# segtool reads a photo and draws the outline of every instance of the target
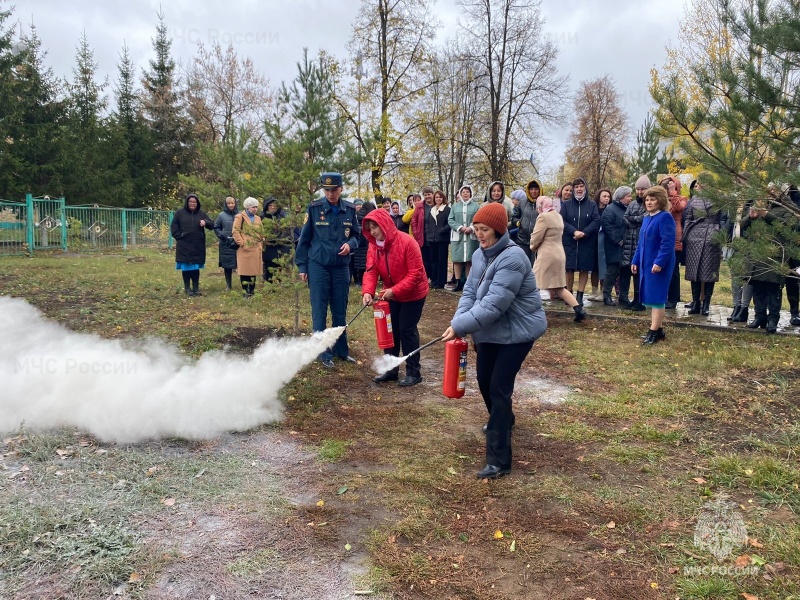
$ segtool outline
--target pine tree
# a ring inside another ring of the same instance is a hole
[[[142,117],[140,102],[135,87],[135,70],[126,43],[122,49],[118,66],[118,79],[115,87],[116,111],[112,118],[111,127],[115,129],[125,148],[125,177],[130,183],[132,206],[146,206],[152,202],[156,193],[155,178],[155,155],[153,151],[153,141],[146,123]]]
[[[159,12],[156,30],[156,36],[152,41],[156,56],[149,64],[150,68],[144,73],[142,82],[144,87],[143,108],[152,136],[155,156],[156,203],[173,203],[178,185],[178,173],[189,169],[192,155],[192,148],[190,144],[190,125],[182,105],[182,94],[175,71],[175,63],[171,56],[171,48],[172,40],[169,38],[164,14]]]
[[[83,32],[79,40],[76,56],[76,64],[73,70],[73,79],[68,88],[68,110],[63,135],[67,151],[62,154],[61,168],[64,185],[64,193],[70,202],[84,204],[110,204],[108,173],[107,168],[109,159],[114,160],[106,154],[107,149],[101,142],[104,138],[103,126],[101,114],[106,109],[107,101],[103,95],[103,91],[107,84],[95,82],[97,66],[85,32]]]
[[[651,94],[658,105],[659,128],[674,138],[678,149],[686,158],[710,173],[704,192],[714,204],[727,210],[733,219],[743,214],[743,207],[749,202],[768,210],[780,206],[779,214],[794,215],[765,227],[755,228],[749,237],[734,240],[735,255],[730,267],[735,274],[746,276],[751,267],[763,261],[769,269],[793,277],[792,264],[800,264],[800,207],[788,192],[791,186],[800,184],[797,158],[800,153],[800,101],[797,66],[800,62],[800,3],[788,0],[703,0],[703,14],[711,18],[717,35],[711,38],[703,36],[687,37],[679,52],[674,50],[665,70],[677,64],[683,64],[689,77],[675,77],[672,68],[668,79],[654,72]],[[690,12],[687,21],[696,16]]]
[[[627,177],[627,181],[632,182],[636,180],[640,175],[645,174],[653,181],[657,173],[657,168],[659,144],[659,137],[655,120],[652,114],[649,112],[643,124],[637,133],[636,140],[636,144],[633,157],[626,165]]]
[[[10,44],[13,34],[8,31],[0,34],[0,71],[5,71],[11,77],[0,82],[0,100],[8,110],[0,115],[0,129],[2,133],[0,159],[0,197],[19,200],[28,192],[35,196],[50,195],[60,195],[63,190],[59,174],[59,160],[61,149],[59,126],[64,114],[64,103],[58,99],[62,91],[60,82],[54,76],[51,69],[44,67],[41,45],[35,26],[31,23],[28,35],[23,38],[24,50],[16,56],[12,54]],[[1,13],[6,20],[10,13]]]

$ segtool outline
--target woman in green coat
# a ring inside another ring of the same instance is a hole
[[[455,292],[463,290],[462,271],[468,277],[471,267],[472,256],[478,247],[478,242],[472,227],[472,221],[479,206],[473,199],[473,188],[468,185],[463,185],[459,190],[456,201],[452,207],[448,219],[448,223],[451,229],[450,240],[450,250],[456,284]]]

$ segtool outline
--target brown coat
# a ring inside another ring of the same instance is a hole
[[[543,289],[559,289],[566,286],[566,275],[565,270],[566,258],[562,242],[562,238],[564,227],[563,220],[560,214],[554,210],[539,215],[532,233],[530,247],[532,252],[537,252],[533,268],[538,288]]]
[[[237,214],[233,222],[232,234],[239,247],[236,252],[237,256],[237,271],[240,276],[257,276],[263,274],[262,257],[261,218],[256,214],[252,224],[245,220],[244,211]]]

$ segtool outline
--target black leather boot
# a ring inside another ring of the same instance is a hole
[[[739,304],[739,306],[735,306],[731,313],[727,318],[726,320],[730,322],[737,322],[734,320],[741,312],[742,308]]]
[[[778,315],[774,315],[770,314],[768,318],[767,323],[765,327],[767,334],[773,334],[777,333],[777,328],[779,319]]]
[[[584,292],[578,291],[575,296],[575,297],[578,302],[579,306],[583,307],[584,303],[583,302]]]
[[[633,301],[628,308],[629,310],[638,312],[645,311],[646,307],[640,302],[640,296],[638,292],[635,291]]]
[[[701,309],[700,292],[700,283],[692,281],[691,284],[692,297],[692,301],[688,307],[687,314],[700,314]]]
[[[657,339],[658,331],[650,329],[644,339],[642,343],[644,345],[651,345],[657,343]]]
[[[580,323],[585,319],[587,314],[584,308],[580,304],[572,308],[575,313],[574,321]]]
[[[710,312],[710,297],[705,297],[707,298],[704,298],[701,305],[700,314],[704,316],[709,316]]]
[[[603,300],[604,305],[607,306],[616,306],[616,304],[610,295],[604,295]]]
[[[794,312],[791,315],[790,322],[789,322],[791,326],[796,326],[794,327],[800,326],[800,313]]]
[[[738,308],[740,309],[739,314],[735,316],[736,317],[730,321],[738,323],[741,322],[746,323],[748,319],[749,315],[749,308],[741,306]]]
[[[766,328],[767,324],[767,319],[766,315],[759,315],[757,313],[753,321],[747,324],[747,328],[755,329],[762,328]]]

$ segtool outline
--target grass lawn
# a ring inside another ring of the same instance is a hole
[[[534,347],[519,376],[515,395],[514,468],[512,475],[489,483],[473,476],[483,466],[485,409],[474,382],[474,353],[470,353],[467,396],[457,401],[441,396],[442,345],[423,352],[424,384],[408,389],[374,384],[369,366],[378,353],[371,319],[363,316],[350,329],[351,351],[360,364],[339,364],[334,372],[309,364],[281,393],[288,411],[283,422],[201,443],[175,439],[131,445],[103,444],[78,430],[5,432],[0,470],[0,597],[7,598],[208,598],[344,598],[359,590],[374,598],[565,599],[800,599],[800,341],[790,336],[743,335],[688,328],[667,329],[667,342],[643,349],[639,337],[647,325],[589,319],[580,326],[563,317],[550,317],[548,332]],[[288,292],[260,290],[252,302],[225,291],[223,275],[214,267],[201,272],[202,297],[186,298],[170,252],[139,250],[122,254],[0,258],[0,291],[25,299],[68,328],[109,338],[158,336],[193,357],[225,345],[247,353],[265,337],[290,335],[294,304]],[[732,503],[726,515],[741,518],[747,536],[720,561],[693,541],[704,504],[722,494]],[[457,303],[456,295],[434,290],[427,301],[419,332],[423,342],[442,334]],[[306,291],[300,313],[301,329],[311,329]],[[360,297],[352,288],[350,315]],[[719,285],[721,303],[729,284]]]

